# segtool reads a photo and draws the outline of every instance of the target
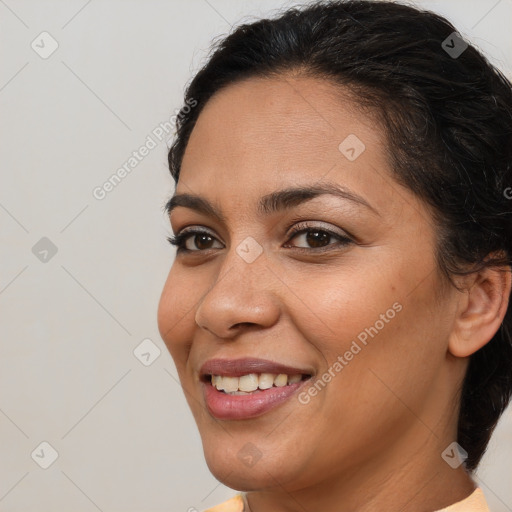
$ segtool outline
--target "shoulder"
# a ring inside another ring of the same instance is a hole
[[[436,512],[490,512],[483,492],[481,488],[477,487],[469,496],[462,500]]]
[[[204,511],[205,512],[243,512],[244,507],[243,500],[241,495],[236,495],[236,496],[223,503]]]

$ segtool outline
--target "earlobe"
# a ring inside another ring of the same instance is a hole
[[[510,267],[503,267],[499,268],[486,268],[471,276],[471,280],[468,284],[466,290],[461,294],[452,333],[451,333],[448,347],[451,354],[457,357],[468,357],[488,343],[493,337],[502,323],[506,313],[510,297],[512,276]]]

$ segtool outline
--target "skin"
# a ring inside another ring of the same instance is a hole
[[[176,207],[169,216],[174,234],[191,225],[208,231],[214,238],[209,243],[190,237],[187,246],[197,252],[177,255],[163,290],[158,313],[159,330],[174,360],[191,409],[199,429],[208,466],[216,478],[233,489],[247,491],[251,511],[379,511],[424,512],[438,510],[468,496],[475,487],[462,466],[453,470],[440,455],[456,437],[459,387],[467,367],[468,357],[491,339],[504,317],[510,292],[510,275],[488,270],[466,277],[462,292],[448,285],[435,264],[435,227],[425,203],[395,181],[387,158],[385,134],[369,113],[358,109],[348,93],[327,81],[293,74],[270,79],[252,78],[228,87],[211,98],[198,118],[187,147],[176,192],[200,195],[218,206],[225,217],[225,223],[185,207]],[[324,388],[305,405],[294,397],[257,419],[216,421],[207,411],[199,379],[199,367],[210,358],[258,357],[312,370],[317,379],[350,348],[352,341],[397,302],[403,307]],[[325,183],[338,183],[362,197],[377,211],[345,199],[324,195],[268,217],[258,216],[257,202],[262,195],[291,186]],[[340,246],[333,236],[316,245],[302,233],[287,237],[288,227],[307,220],[309,227],[351,233],[355,242]],[[365,152],[350,162],[337,147],[351,133],[365,143]],[[250,235],[264,250],[256,260],[248,264],[235,250]],[[257,463],[249,468],[236,454],[249,442],[262,454]],[[322,254],[316,246],[332,249]]]

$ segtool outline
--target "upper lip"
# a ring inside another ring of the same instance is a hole
[[[267,360],[255,358],[221,359],[220,358],[207,360],[201,367],[200,372],[200,376],[212,375],[229,376],[238,377],[252,373],[259,374],[264,373],[293,375],[300,374],[310,375],[314,372],[308,369],[294,367],[287,365]]]

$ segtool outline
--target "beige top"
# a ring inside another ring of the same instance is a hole
[[[478,486],[468,497],[447,507],[434,512],[490,512],[482,490]],[[244,500],[242,494],[239,494],[229,500],[221,504],[209,509],[203,512],[244,512]]]

